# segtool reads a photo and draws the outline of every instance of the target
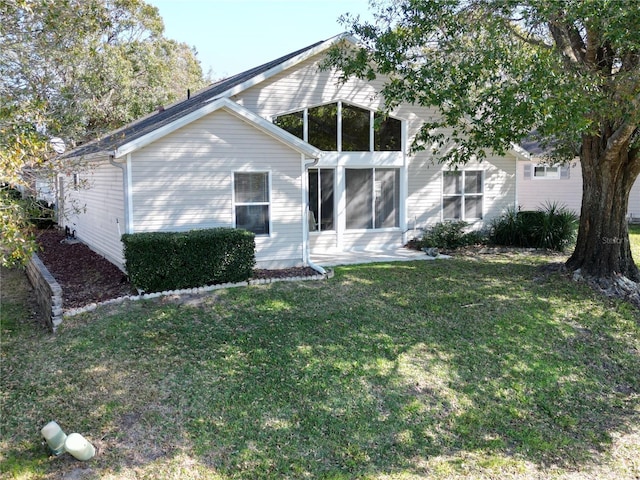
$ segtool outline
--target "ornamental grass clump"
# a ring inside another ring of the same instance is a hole
[[[492,222],[490,232],[490,241],[495,244],[500,245],[530,248],[540,248],[563,252],[575,241],[578,224],[578,216],[572,211],[554,202],[548,202],[541,209],[533,211],[519,211],[514,208],[510,208],[501,216]]]

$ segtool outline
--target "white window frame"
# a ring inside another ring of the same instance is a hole
[[[484,170],[460,170],[456,172],[461,173],[461,192],[454,194],[445,194],[445,173],[455,173],[455,170],[442,171],[442,179],[441,214],[442,220],[478,221],[484,219],[484,197],[485,193],[484,189],[485,183],[485,174]],[[460,219],[445,217],[444,199],[453,197],[461,197],[461,213]],[[465,179],[466,173],[480,173],[481,177],[481,193],[465,193]],[[480,197],[482,204],[481,208],[482,212],[480,217],[473,217],[467,218],[465,213],[466,211],[466,197]]]
[[[400,136],[400,150],[382,151],[375,150],[375,115],[381,112],[362,105],[347,101],[339,100],[334,101],[334,102],[315,104],[299,109],[279,113],[270,117],[271,122],[274,123],[277,117],[303,112],[303,135],[302,140],[309,143],[309,122],[308,113],[310,109],[335,103],[337,106],[337,130],[336,134],[337,152],[342,152],[342,110],[344,104],[358,108],[369,112],[369,148],[368,153],[399,153],[405,151],[406,137],[405,131],[406,121],[398,117],[389,115],[389,117],[400,122],[401,127]],[[346,152],[349,153],[362,153],[360,152]]]
[[[319,167],[313,167],[308,170],[307,175],[312,170],[318,173],[317,183],[318,195],[318,210],[320,213],[319,217],[323,214],[321,209],[322,203],[321,176],[321,170],[331,170],[333,173],[332,195],[333,193],[333,228],[325,230],[321,229],[321,218],[314,219],[317,226],[316,230],[310,230],[310,233],[315,234],[320,234],[323,232],[331,232],[335,233],[337,229],[337,214],[336,216],[337,208],[337,172],[335,168]],[[310,201],[309,197],[310,195],[311,185],[309,185],[309,190],[307,193],[308,197],[306,201]],[[311,213],[311,207],[309,210],[309,216]]]
[[[531,178],[535,180],[557,180],[561,179],[561,165],[534,164],[532,167],[532,174]],[[536,172],[538,169],[542,169],[543,175],[537,175]],[[555,172],[552,172],[548,169],[555,169]]]
[[[262,206],[266,205],[268,208],[268,233],[264,234],[254,234],[258,237],[270,237],[273,231],[272,218],[271,197],[272,191],[272,176],[270,171],[258,170],[241,170],[239,171],[234,171],[232,175],[232,183],[231,187],[232,191],[232,215],[234,228],[237,228],[237,214],[236,207],[241,206]],[[268,187],[267,197],[268,197],[266,202],[237,202],[236,197],[235,186],[236,176],[243,174],[262,174],[267,176],[267,189]]]
[[[352,228],[346,227],[346,230],[350,232],[356,232],[360,231],[364,232],[381,231],[396,231],[400,229],[401,217],[402,200],[400,192],[401,192],[401,177],[402,173],[400,168],[396,167],[378,166],[373,167],[356,167],[345,169],[345,179],[344,194],[346,199],[347,194],[346,175],[346,170],[363,170],[372,171],[372,198],[371,200],[372,228]],[[390,227],[380,227],[376,226],[376,191],[377,187],[376,172],[379,170],[394,170],[394,179],[397,180],[396,186],[399,195],[397,208],[398,222],[398,226]]]

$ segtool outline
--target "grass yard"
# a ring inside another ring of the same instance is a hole
[[[31,479],[60,478],[65,474],[82,479],[261,479],[266,478],[389,479],[446,478],[581,479],[637,479],[640,475],[640,317],[628,304],[607,300],[558,274],[539,268],[554,258],[512,254],[484,259],[460,258],[445,261],[363,265],[337,268],[335,278],[320,282],[281,283],[220,291],[209,296],[130,303],[66,319],[55,337],[33,327],[20,303],[21,280],[2,272],[2,371],[0,461],[2,478]],[[67,454],[49,458],[38,430],[53,419],[68,433],[80,432],[94,443],[99,453],[89,462],[78,462]]]
[[[636,264],[640,266],[640,225],[630,225],[629,230],[630,236],[629,234],[630,239],[632,254]]]

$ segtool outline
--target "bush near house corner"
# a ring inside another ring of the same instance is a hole
[[[182,232],[162,232],[127,234],[122,236],[126,269],[133,285],[141,291],[151,292],[191,288],[214,284],[244,281],[251,277],[255,263],[255,234],[244,230],[227,228],[216,228]]]

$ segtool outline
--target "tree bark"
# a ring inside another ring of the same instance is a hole
[[[583,176],[583,194],[579,230],[575,250],[567,262],[567,267],[572,270],[580,269],[583,275],[601,278],[611,278],[617,275],[622,275],[636,282],[640,281],[640,272],[632,257],[626,216],[631,189],[640,172],[640,162],[629,157],[628,148],[622,148],[612,153],[608,147],[604,136],[583,137],[581,157],[581,164]]]

